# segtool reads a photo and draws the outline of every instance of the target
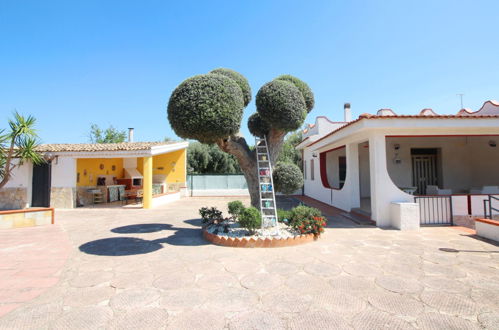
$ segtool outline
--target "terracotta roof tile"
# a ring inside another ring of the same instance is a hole
[[[178,142],[125,142],[121,143],[104,143],[100,144],[96,143],[68,144],[43,144],[38,146],[36,150],[40,152],[81,152],[104,151],[127,151],[150,150],[152,147],[172,144]]]

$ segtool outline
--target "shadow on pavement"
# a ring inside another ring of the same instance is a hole
[[[172,225],[168,224],[154,223],[151,223],[147,224],[138,224],[119,227],[112,229],[111,232],[116,233],[124,234],[135,233],[148,233],[157,232],[163,230],[170,230],[172,229]]]
[[[137,224],[114,228],[110,232],[121,234],[134,234],[158,232],[163,230],[174,231],[171,235],[158,239],[150,240],[134,237],[112,237],[88,242],[81,245],[78,250],[88,254],[104,256],[122,256],[144,254],[153,252],[163,248],[163,244],[182,246],[195,246],[208,245],[209,243],[202,237],[200,228],[178,228],[168,224],[153,223],[149,224]],[[184,222],[196,226],[201,226],[201,219],[191,219]]]
[[[159,242],[146,240],[133,237],[115,237],[109,238],[101,239],[85,243],[79,247],[80,251],[89,254],[104,256],[122,256],[144,254],[156,251],[164,247]]]
[[[190,220],[185,220],[184,223],[190,224],[190,225],[198,227],[202,227],[202,220],[200,219],[188,219]]]

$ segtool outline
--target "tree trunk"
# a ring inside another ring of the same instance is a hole
[[[245,138],[238,134],[225,139],[218,140],[217,143],[220,149],[236,157],[247,182],[251,200],[251,205],[257,208],[260,208],[259,197],[259,182],[257,169],[256,154],[255,150],[251,151],[245,139]],[[284,140],[285,132],[272,130],[267,138],[271,164],[273,167],[280,152]]]
[[[269,150],[270,158],[272,166],[275,166],[283,145],[286,132],[278,130],[272,129],[271,130],[267,136],[267,141]]]
[[[4,171],[4,175],[2,179],[1,181],[0,179],[0,189],[6,185],[10,178],[12,169],[16,166],[11,165],[12,160],[14,151],[15,142],[15,138],[12,138],[9,150],[6,159]]]

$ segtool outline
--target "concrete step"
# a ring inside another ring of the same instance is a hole
[[[352,208],[350,212],[360,217],[363,217],[368,219],[371,220],[371,213],[360,208]]]
[[[352,221],[357,224],[361,225],[372,226],[376,223],[369,218],[364,216],[360,216],[355,213],[350,213],[344,212],[339,214],[341,215],[341,216],[347,219]]]

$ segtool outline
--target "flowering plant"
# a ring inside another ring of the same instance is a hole
[[[303,219],[299,221],[295,221],[292,226],[303,234],[310,234],[308,233],[314,234],[315,237],[320,236],[320,234],[324,232],[324,227],[327,222],[326,218],[321,216],[315,216]]]

